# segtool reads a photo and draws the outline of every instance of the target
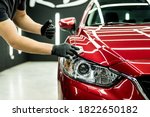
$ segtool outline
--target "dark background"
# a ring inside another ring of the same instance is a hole
[[[84,9],[85,9],[88,3],[88,2],[79,6],[70,7],[66,8],[52,8],[38,4],[35,5],[35,7],[29,7],[29,0],[27,0],[27,12],[28,14],[33,20],[42,24],[49,19],[51,19],[53,20],[53,24],[55,24],[55,13],[58,12],[60,13],[60,18],[71,17],[75,17],[77,20],[77,25],[78,25],[82,17]],[[12,60],[9,55],[9,47],[7,43],[0,37],[0,71],[1,71],[16,65],[27,61],[57,61],[57,57],[55,56],[51,56],[35,55],[31,54],[23,53],[20,55],[15,49],[14,51],[15,59]],[[38,41],[49,43],[51,43],[55,44],[55,38],[54,38],[51,40],[47,39],[47,38],[36,35],[29,33],[23,32],[23,35],[27,36],[34,39]],[[61,43],[63,43],[66,38],[69,34],[68,32],[63,32],[61,31],[60,35],[61,39]],[[54,3],[55,5],[64,3],[63,2],[63,0],[46,0],[44,1],[49,1]],[[72,0],[70,1],[74,1],[76,0]]]

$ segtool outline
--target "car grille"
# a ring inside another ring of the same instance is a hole
[[[140,76],[142,77],[138,77],[137,79],[139,83],[143,89],[148,98],[150,99],[150,76]]]

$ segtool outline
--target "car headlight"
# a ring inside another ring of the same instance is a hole
[[[120,77],[120,75],[118,75],[116,71],[113,71],[113,70],[106,67],[101,66],[89,61],[79,58],[73,59],[73,60],[61,58],[61,60],[62,68],[65,73],[66,74],[72,78],[76,80],[78,80],[82,82],[89,83],[95,85],[101,86],[103,87],[107,87],[111,86],[118,81],[119,81]]]

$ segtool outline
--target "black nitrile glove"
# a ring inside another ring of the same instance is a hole
[[[52,25],[52,20],[48,20],[41,28],[41,34],[42,36],[46,36],[47,38],[52,39],[54,36],[55,32],[55,28],[53,24]]]
[[[79,51],[79,48],[72,45],[66,44],[68,43],[64,43],[59,45],[54,45],[52,51],[52,55],[56,55],[60,57],[64,57],[68,59],[71,57],[69,56],[73,56],[78,54],[77,51],[78,49]]]

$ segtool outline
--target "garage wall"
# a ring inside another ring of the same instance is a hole
[[[0,36],[0,71],[2,71],[6,69],[21,63],[25,62],[27,59],[26,58],[26,54],[22,53],[23,54],[19,54],[18,51],[17,51],[13,49],[12,49],[10,53],[10,50],[8,45]],[[9,55],[11,54],[12,56]]]
[[[30,17],[32,17],[32,19],[38,22],[43,24],[46,20],[51,19],[53,20],[53,24],[55,24],[55,15],[56,13],[60,13],[60,18],[71,17],[73,16],[74,17],[77,19],[77,23],[79,23],[80,20],[84,10],[86,7],[89,1],[87,0],[41,0],[41,2],[38,1],[40,0],[28,0],[27,7],[27,12]],[[27,57],[29,61],[38,61],[42,60],[48,61],[46,60],[56,61],[57,59],[57,57],[53,56],[42,56],[38,55],[28,54]],[[51,40],[47,39],[46,38],[35,35],[28,33],[24,33],[24,35],[25,35],[39,41],[50,43],[56,44],[55,43],[55,38]],[[67,32],[62,32],[61,30],[60,35],[60,42],[63,43],[69,33]],[[64,6],[68,5],[69,4],[74,5],[71,7],[64,7]],[[60,8],[56,8],[59,6]],[[60,7],[61,5],[62,7]],[[76,5],[77,4],[79,5]],[[55,8],[52,8],[53,7]]]

